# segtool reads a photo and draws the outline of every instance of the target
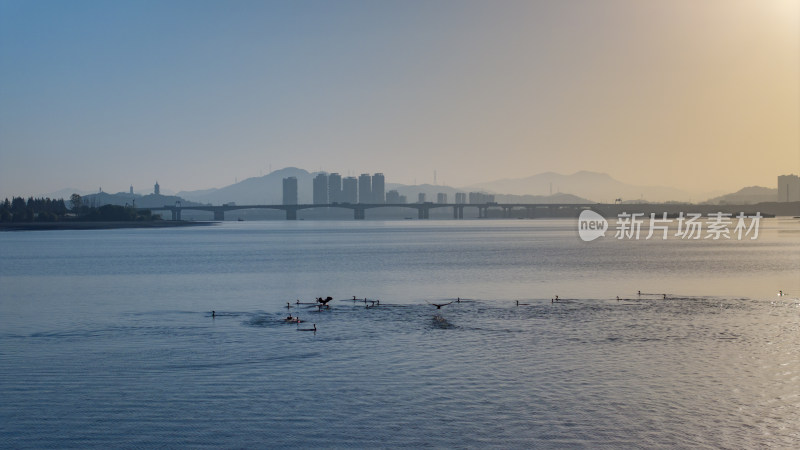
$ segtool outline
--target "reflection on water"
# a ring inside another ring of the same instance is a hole
[[[0,331],[0,438],[7,447],[422,447],[734,447],[793,447],[800,438],[800,363],[799,236],[768,222],[758,242],[695,246],[685,242],[648,243],[578,242],[571,222],[496,223],[232,224],[210,229],[0,234],[0,315],[5,319]],[[303,303],[329,295],[334,296],[330,310]],[[304,320],[299,325],[284,322],[288,312]],[[316,324],[316,333],[296,332]],[[352,295],[381,302],[352,301]]]

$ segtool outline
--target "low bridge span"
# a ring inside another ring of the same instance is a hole
[[[268,209],[285,211],[287,220],[296,220],[298,210],[321,208],[343,208],[353,210],[353,216],[355,220],[362,220],[366,218],[366,210],[380,208],[409,208],[417,210],[419,219],[430,219],[430,210],[438,208],[453,208],[453,219],[464,219],[464,208],[476,208],[478,213],[478,218],[486,218],[490,209],[501,209],[503,217],[512,217],[512,211],[521,209],[525,210],[524,217],[533,218],[540,216],[552,216],[554,211],[561,211],[568,210],[577,212],[596,206],[598,204],[534,204],[512,203],[459,204],[429,203],[375,204],[349,203],[314,204],[280,205],[223,205],[219,206],[203,205],[183,206],[179,202],[174,205],[166,205],[162,207],[146,208],[137,208],[142,210],[161,211],[170,211],[172,220],[181,220],[181,212],[185,210],[208,211],[214,213],[214,220],[220,221],[225,220],[225,213],[229,211],[251,209]]]

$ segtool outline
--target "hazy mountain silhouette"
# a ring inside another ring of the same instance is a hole
[[[271,204],[282,204],[282,193],[283,179],[292,176],[296,177],[298,181],[298,203],[312,203],[313,199],[312,180],[319,172],[311,173],[302,169],[290,167],[274,171],[264,176],[249,178],[232,185],[217,189],[213,189],[193,191],[180,191],[177,195],[188,200],[204,203],[210,203],[216,205],[232,202],[244,205]]]
[[[455,193],[484,192],[491,193],[485,190],[477,189],[454,188],[449,186],[425,184],[419,185],[406,185],[391,183],[386,183],[386,190],[397,190],[399,194],[406,196],[409,203],[413,203],[418,201],[418,193],[426,193],[426,201],[436,202],[438,193],[446,193],[448,203],[455,203]],[[570,194],[557,193],[551,196],[549,195],[527,195],[495,194],[495,200],[500,203],[592,203],[592,201]]]
[[[224,188],[178,192],[177,196],[187,200],[205,204],[210,203],[216,205],[232,202],[243,205],[268,204],[282,204],[282,183],[284,178],[294,175],[298,180],[298,197],[299,203],[313,203],[313,190],[312,186],[313,178],[321,172],[310,172],[294,167],[290,167],[274,171],[267,175],[250,178]],[[426,184],[418,185],[406,185],[394,183],[386,183],[385,190],[397,190],[401,195],[405,195],[409,203],[416,202],[421,192],[426,194],[426,201],[437,202],[437,193],[447,193],[447,200],[451,203],[455,201],[455,193],[460,192],[467,193],[481,189],[471,189],[455,188],[450,186]],[[544,195],[499,195],[495,198],[498,202],[519,203],[589,203],[587,199],[572,195],[561,193],[552,196]]]
[[[147,195],[131,194],[127,192],[121,192],[113,194],[102,192],[92,194],[82,195],[83,204],[97,207],[109,204],[121,206],[134,206],[138,208],[156,208],[166,206],[174,206],[178,201],[184,206],[196,205],[199,203],[192,202],[177,196],[149,194]],[[69,196],[64,199],[68,200]]]
[[[626,203],[645,200],[651,202],[678,201],[692,201],[688,192],[678,189],[660,186],[639,186],[623,183],[604,173],[582,171],[569,175],[547,172],[523,178],[498,180],[456,188],[451,186],[426,184],[410,185],[386,183],[386,191],[395,190],[406,196],[409,203],[417,202],[419,192],[426,193],[426,201],[437,202],[437,193],[445,193],[449,203],[455,202],[455,193],[483,192],[495,195],[495,201],[503,203],[612,203],[619,197]],[[287,167],[260,177],[253,177],[225,187],[191,191],[182,191],[172,196],[136,195],[136,206],[147,207],[161,206],[179,201],[218,205],[233,202],[241,205],[272,204],[282,204],[282,183],[284,178],[294,175],[298,180],[298,199],[300,203],[313,203],[312,180],[319,172],[309,172],[301,168]],[[776,201],[778,190],[755,186],[742,189],[738,192],[708,199],[705,203],[755,203],[763,201]],[[132,200],[130,194],[122,192],[117,194],[92,194],[97,202],[123,204]],[[74,192],[85,194],[77,189],[64,189],[45,196],[52,198],[68,198]]]
[[[774,188],[769,188],[758,186],[752,186],[743,188],[736,192],[709,199],[704,203],[715,204],[753,204],[763,202],[776,202],[778,197],[778,189]]]
[[[524,195],[548,195],[552,185],[552,193],[566,193],[603,203],[612,203],[616,199],[631,200],[642,199],[650,201],[688,201],[692,198],[688,192],[670,187],[658,186],[640,186],[627,184],[619,181],[604,173],[581,171],[570,175],[564,175],[552,172],[547,172],[523,178],[498,180],[468,186],[464,189],[475,190],[482,190],[493,193]]]
[[[97,191],[89,191],[73,188],[65,188],[57,191],[41,195],[36,195],[33,197],[43,197],[55,199],[69,199],[74,192],[82,196],[91,194]]]

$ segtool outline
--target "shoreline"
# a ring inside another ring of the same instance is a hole
[[[61,230],[95,230],[118,229],[149,228],[166,228],[196,226],[210,226],[220,223],[216,221],[161,221],[148,221],[136,222],[132,221],[112,222],[103,221],[97,222],[73,222],[69,221],[61,222],[31,222],[9,223],[0,223],[0,232],[5,231],[38,231]]]

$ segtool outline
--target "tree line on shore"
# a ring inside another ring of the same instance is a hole
[[[80,195],[74,193],[70,198],[70,209],[63,199],[37,198],[30,197],[26,200],[21,197],[14,197],[10,201],[7,197],[0,205],[0,222],[48,222],[71,221],[109,221],[113,222],[124,221],[148,221],[161,219],[161,215],[153,215],[150,210],[139,211],[130,206],[106,205],[98,207],[92,207],[84,204]]]

